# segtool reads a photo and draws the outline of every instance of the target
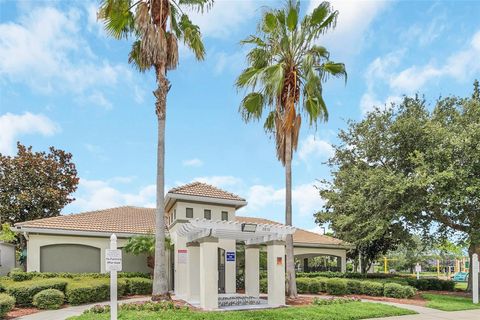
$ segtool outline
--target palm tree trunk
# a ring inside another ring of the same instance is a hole
[[[154,275],[152,300],[165,300],[169,299],[166,269],[165,238],[165,223],[164,198],[165,144],[166,100],[170,85],[165,76],[165,69],[164,65],[158,65],[156,68],[157,83],[158,87],[153,93],[156,98],[156,112],[158,120],[158,134],[157,157],[157,187],[156,194],[157,200],[156,204],[155,255]]]
[[[285,159],[286,189],[286,225],[292,226],[292,176],[291,172],[292,150],[292,133],[291,131],[286,134]],[[295,274],[295,269],[293,247],[293,239],[292,235],[288,235],[286,239],[286,262],[287,284],[287,295],[291,298],[297,298],[297,292]]]

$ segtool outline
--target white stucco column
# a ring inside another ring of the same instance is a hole
[[[276,306],[285,305],[285,242],[281,241],[272,241],[267,243],[267,254],[268,276],[268,304],[272,306]]]
[[[187,278],[188,276],[187,285],[187,300],[191,303],[200,303],[200,270],[199,266],[200,262],[200,244],[197,242],[191,242],[187,243],[188,257],[188,271]]]
[[[204,309],[218,309],[218,238],[207,237],[199,240],[200,244],[200,248],[199,252],[200,258],[199,268],[200,274],[200,307]]]
[[[247,296],[252,296],[258,298],[260,293],[259,286],[259,245],[246,245],[245,248],[245,292]]]

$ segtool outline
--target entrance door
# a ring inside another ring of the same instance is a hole
[[[218,248],[218,293],[225,293],[225,250],[221,248]]]

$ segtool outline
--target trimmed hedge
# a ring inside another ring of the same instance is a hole
[[[93,278],[109,278],[110,274],[108,273],[85,273],[49,272],[28,272],[14,271],[9,274],[9,277],[14,281],[25,281],[38,278],[44,278],[42,279],[53,278],[66,278],[70,279],[79,278],[86,278],[84,277]],[[150,273],[134,272],[118,272],[118,278],[145,278],[150,279],[151,277]]]
[[[328,294],[335,295],[344,295],[349,293],[347,289],[347,283],[345,279],[333,278],[332,279],[328,279],[326,282],[326,291]]]
[[[393,283],[386,283],[384,286],[384,296],[388,297],[399,298],[409,298],[413,297],[416,293],[416,289],[410,286],[403,286],[399,284]]]
[[[127,289],[128,294],[135,295],[147,295],[152,293],[153,281],[149,279],[141,278],[126,278],[125,281],[126,281]]]
[[[67,286],[65,291],[68,302],[73,305],[77,305],[87,303],[105,301],[110,298],[110,287],[108,279],[92,279],[88,281],[84,281],[80,279],[78,280],[69,282]],[[124,296],[127,291],[127,284],[125,279],[118,279],[117,289],[117,293],[119,297]]]
[[[383,296],[384,290],[384,286],[383,284],[379,282],[369,281],[361,281],[361,293],[366,295],[373,296]]]
[[[59,309],[63,305],[65,300],[65,296],[63,292],[56,289],[46,289],[36,294],[33,299],[33,305],[40,309],[51,309],[49,310]]]
[[[9,295],[4,293],[0,293],[0,319],[3,319],[6,314],[15,307],[15,298]]]
[[[44,279],[40,280],[31,280],[13,283],[12,285],[7,286],[7,293],[15,298],[17,306],[28,306],[32,304],[34,296],[38,293],[44,290],[49,289],[56,289],[60,291],[64,292],[67,285],[67,281],[63,279]]]
[[[296,273],[297,277],[308,278],[315,278],[319,277],[332,278],[338,278],[361,279],[388,279],[400,276],[396,274],[372,273],[368,273],[366,274],[350,272],[345,273],[341,272],[312,272],[310,273],[300,272]]]
[[[412,286],[419,290],[426,291],[431,290],[435,290],[454,291],[455,289],[455,282],[451,280],[443,280],[435,278],[423,278],[419,279],[413,278],[409,278],[407,281],[408,285]]]

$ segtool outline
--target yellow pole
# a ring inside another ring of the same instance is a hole
[[[385,274],[389,273],[387,271],[387,266],[388,262],[387,257],[384,257],[384,272]]]

